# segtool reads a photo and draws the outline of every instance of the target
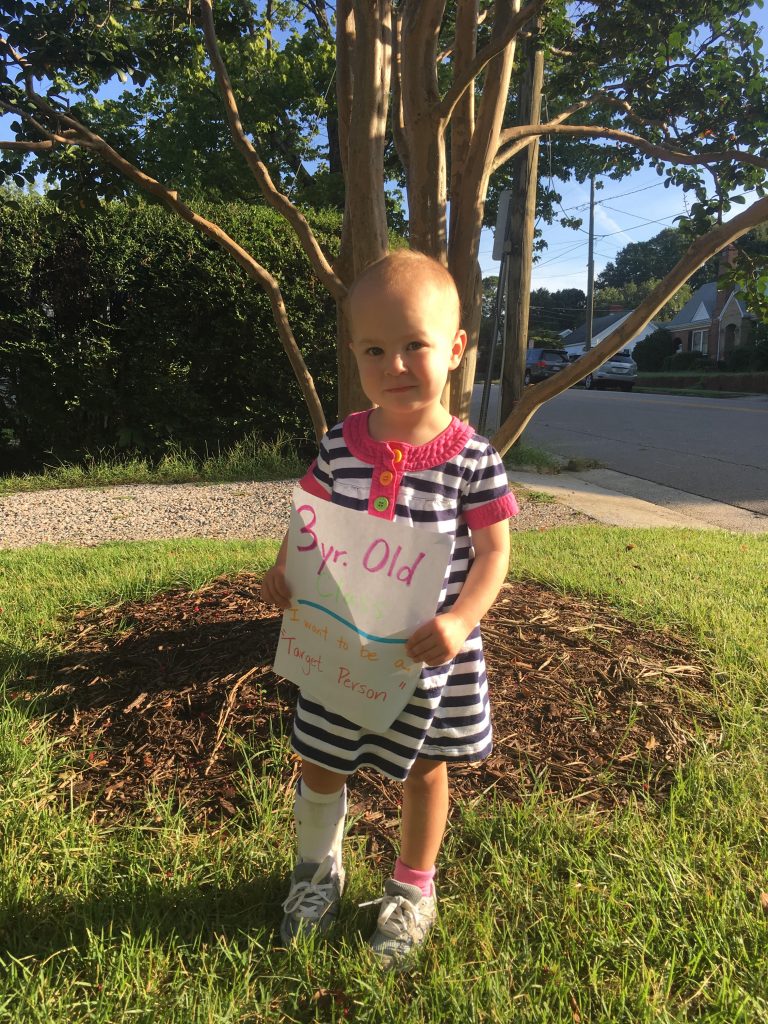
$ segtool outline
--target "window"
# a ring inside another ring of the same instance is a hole
[[[708,330],[696,330],[692,332],[691,339],[691,351],[706,354],[708,350]]]
[[[725,329],[725,353],[727,354],[731,353],[738,343],[737,337],[737,326],[733,323],[729,323]]]

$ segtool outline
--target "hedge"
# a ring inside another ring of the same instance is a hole
[[[0,206],[0,461],[17,471],[37,468],[45,460],[75,461],[103,449],[131,450],[156,459],[171,441],[202,454],[226,448],[255,430],[268,440],[281,431],[310,440],[312,432],[306,408],[278,338],[267,296],[220,248],[159,206],[113,202],[82,218],[60,214],[49,200],[33,195],[10,199],[6,194]],[[293,232],[273,210],[260,205],[235,204],[200,207],[200,212],[223,227],[279,279],[294,331],[329,417],[335,405],[335,305],[313,275]],[[314,230],[331,257],[337,252],[341,218],[334,212],[311,214]]]

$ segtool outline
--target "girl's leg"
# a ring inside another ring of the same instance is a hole
[[[346,776],[326,769],[310,762],[302,760],[302,776],[296,791],[294,806],[296,825],[299,862],[321,863],[328,856],[332,857],[338,870],[341,866],[341,848],[346,812]]]
[[[428,871],[433,869],[442,841],[446,825],[449,807],[449,791],[447,765],[443,762],[417,758],[404,784],[402,812],[402,830],[400,860],[406,866],[417,871]]]
[[[302,760],[302,779],[309,788],[318,793],[326,794],[337,793],[345,786],[347,776],[339,773],[334,772],[308,761]]]
[[[393,879],[386,881],[376,929],[368,942],[384,966],[389,966],[402,959],[423,942],[436,918],[436,900],[432,881],[435,870],[435,862],[444,835],[449,805],[449,791],[446,763],[417,758],[404,785],[403,795],[401,851],[395,867]]]
[[[302,929],[326,931],[336,917],[344,884],[344,871],[342,865],[342,845],[346,811],[346,776],[302,760],[302,777],[296,789],[294,803],[297,843],[297,862],[292,873],[289,893],[283,904],[284,914],[280,933],[285,945],[289,944]]]

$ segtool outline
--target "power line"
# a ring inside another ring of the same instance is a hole
[[[548,264],[562,260],[572,252],[583,247],[585,243],[580,241],[569,250],[548,260],[533,265],[538,269]]]
[[[611,196],[607,196],[597,200],[595,205],[602,205],[608,201],[639,193],[651,189],[660,187],[664,182],[656,182],[650,185],[643,186],[633,190],[617,194]],[[589,202],[574,205],[564,209],[571,210],[589,209]]]

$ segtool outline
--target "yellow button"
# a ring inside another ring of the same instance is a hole
[[[399,463],[403,457],[403,452],[399,449],[396,448],[392,450],[393,459],[395,463]]]
[[[380,483],[385,486],[391,483],[394,478],[394,474],[389,471],[384,471],[380,474],[379,481]]]
[[[374,506],[375,510],[381,512],[386,511],[389,506],[389,500],[385,497],[377,497],[374,502]]]

